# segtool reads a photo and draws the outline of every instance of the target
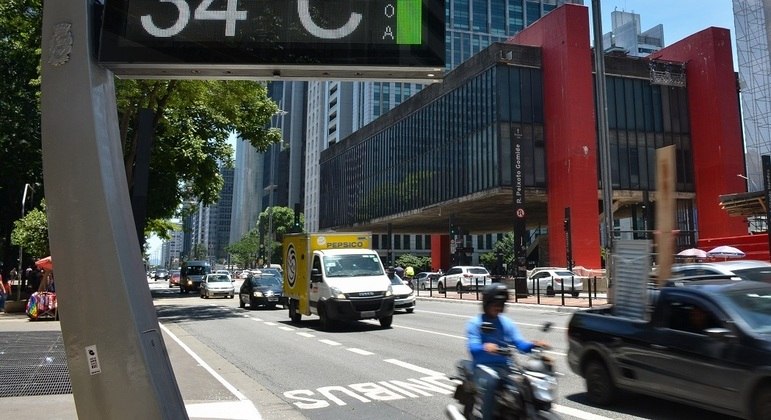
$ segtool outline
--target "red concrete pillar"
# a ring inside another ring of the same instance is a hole
[[[698,216],[698,231],[700,239],[741,235],[747,235],[747,226],[742,218],[729,216],[719,205],[719,195],[745,191],[745,180],[735,175],[744,173],[745,168],[736,79],[733,66],[730,32],[726,29],[710,27],[673,44],[651,55],[650,58],[681,62],[686,62],[686,74],[692,155],[696,196],[696,209]]]
[[[431,269],[436,270],[441,269],[446,272],[450,266],[450,242],[449,235],[433,234],[431,236]]]
[[[595,126],[592,59],[589,42],[588,9],[583,6],[568,4],[554,10],[529,27],[511,38],[506,42],[541,47],[543,80],[547,177],[549,244],[549,258],[552,265],[566,266],[566,240],[563,229],[563,217],[567,207],[571,207],[573,257],[575,264],[589,268],[600,268],[600,239],[598,198],[597,143]]]

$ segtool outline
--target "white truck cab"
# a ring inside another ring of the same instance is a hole
[[[383,328],[389,328],[392,322],[394,309],[394,298],[391,287],[391,283],[385,272],[377,252],[370,249],[371,235],[367,233],[316,233],[312,234],[290,234],[284,236],[283,246],[285,271],[284,276],[284,293],[289,299],[289,315],[293,322],[300,322],[303,315],[319,315],[323,329],[329,329],[335,321],[349,321],[365,319],[378,319]]]

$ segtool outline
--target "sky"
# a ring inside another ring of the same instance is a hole
[[[611,13],[616,10],[636,13],[640,15],[641,25],[641,30],[645,31],[659,24],[663,24],[665,45],[670,45],[692,34],[712,26],[730,29],[731,33],[735,68],[738,72],[736,61],[733,10],[732,0],[601,0],[603,33],[611,32]],[[160,253],[161,241],[153,235],[149,240],[149,253],[151,260]],[[592,23],[592,0],[584,0],[584,4],[589,8],[590,30]],[[235,135],[229,141],[235,151]]]
[[[735,49],[736,49],[734,32],[733,5],[733,0],[601,0],[603,33],[610,32],[612,28],[610,16],[614,10],[632,12],[640,15],[641,25],[641,30],[645,31],[659,24],[663,24],[665,45],[670,45],[692,34],[712,26],[730,29],[732,37],[732,48],[736,58]],[[590,27],[592,12],[592,0],[584,0],[584,4],[589,7]]]

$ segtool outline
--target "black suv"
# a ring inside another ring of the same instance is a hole
[[[164,269],[157,269],[154,274],[154,279],[155,281],[162,280],[169,280],[170,278],[170,274],[168,270]]]

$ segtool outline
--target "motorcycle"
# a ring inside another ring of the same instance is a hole
[[[507,344],[501,344],[499,353],[513,358],[507,372],[500,377],[495,395],[496,404],[493,415],[493,419],[534,419],[553,420],[561,418],[551,410],[553,401],[557,398],[557,373],[550,358],[545,355],[543,348],[535,347],[530,353],[520,354],[512,347]],[[483,393],[477,390],[473,376],[474,372],[473,361],[463,360],[457,364],[458,375],[450,378],[458,382],[454,397],[463,407],[462,411],[454,404],[449,404],[445,411],[449,419],[454,420],[481,418]],[[492,324],[484,322],[481,329],[485,334],[494,331]],[[541,327],[544,332],[550,330],[551,322]]]

